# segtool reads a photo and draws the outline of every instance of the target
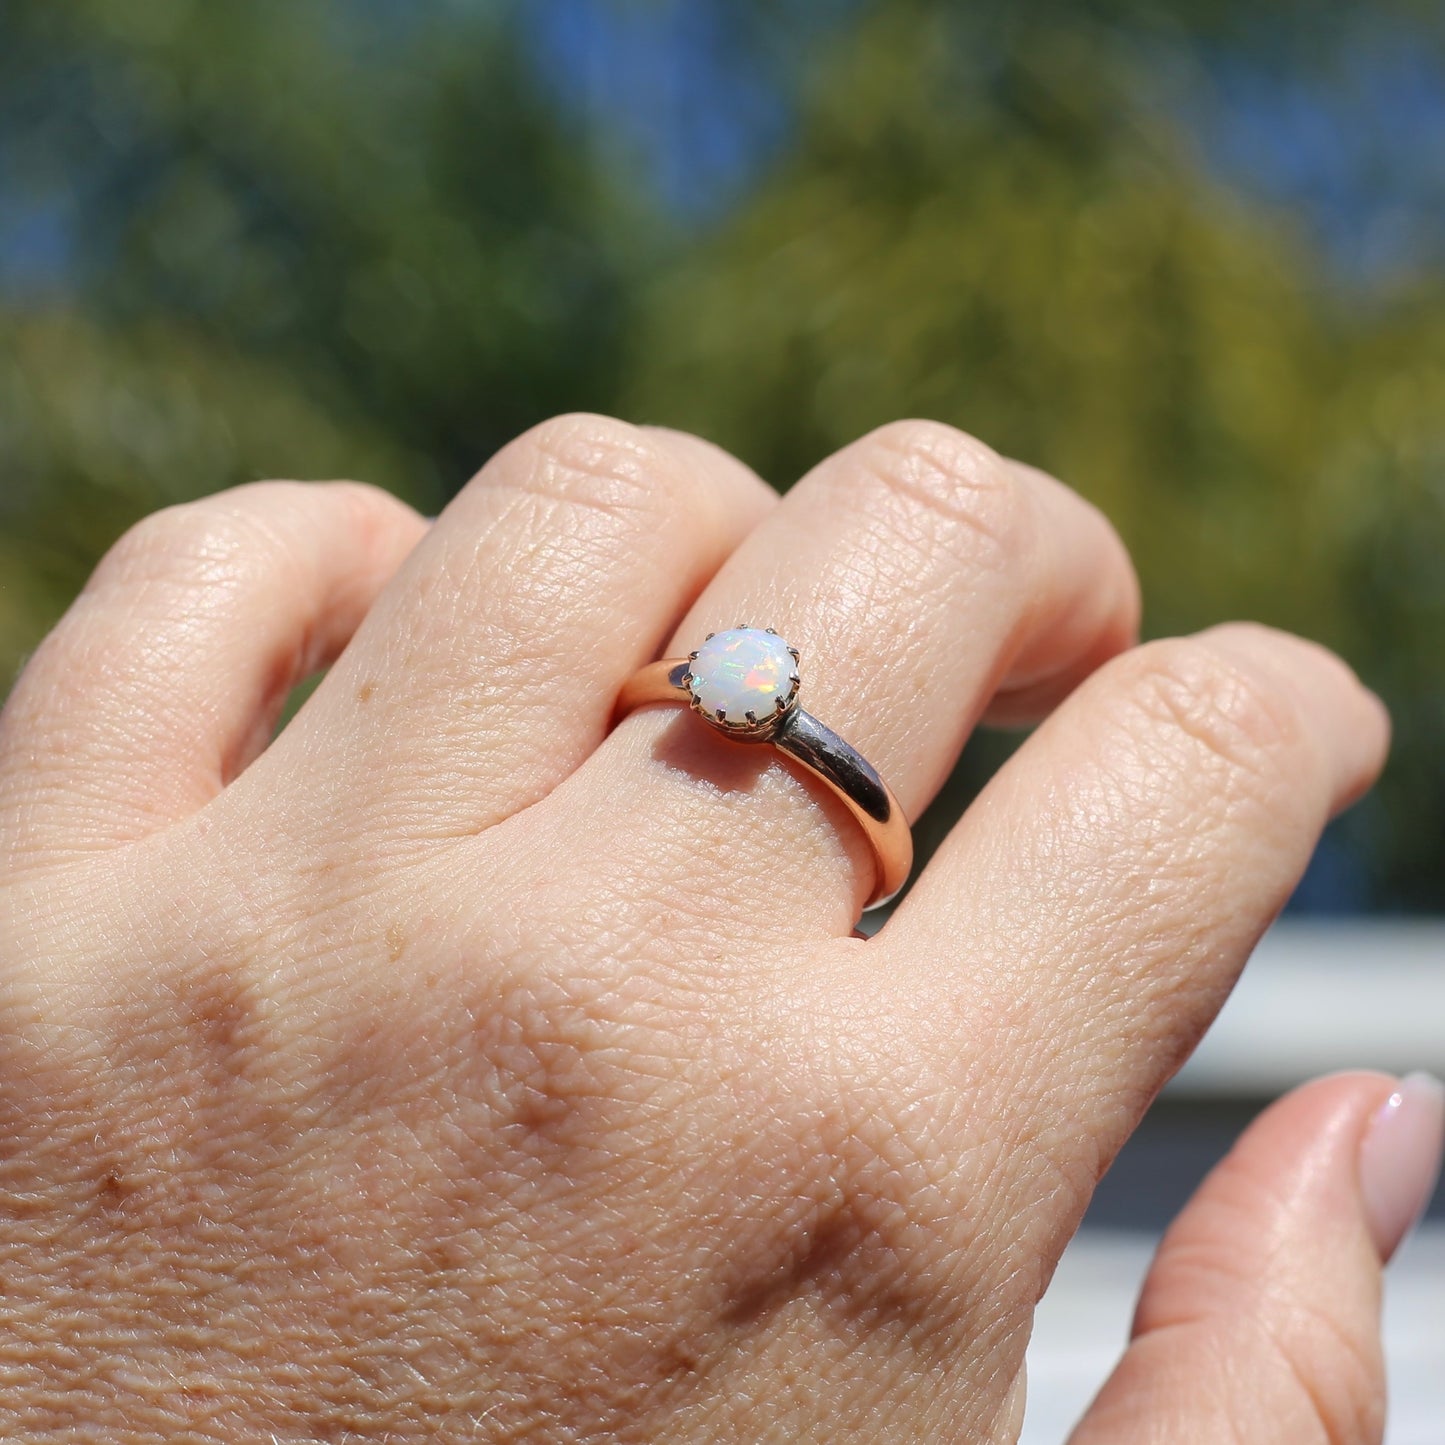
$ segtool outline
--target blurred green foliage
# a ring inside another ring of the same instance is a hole
[[[431,506],[497,444],[548,411],[581,401],[610,369],[625,291],[611,247],[599,242],[618,206],[617,192],[559,128],[495,9],[467,17],[440,6],[424,21],[310,0],[258,0],[243,7],[161,0],[52,6],[43,1],[8,6],[0,20],[0,135],[8,140],[10,210],[57,217],[66,248],[59,279],[8,301],[0,453],[5,485],[0,520],[29,578],[6,587],[9,653],[28,642],[123,524],[158,505],[260,475],[362,475]]]
[[[0,23],[0,663],[12,671],[120,528],[149,509],[259,475],[363,475],[433,508],[506,438],[548,414],[580,406],[693,428],[731,447],[780,486],[872,425],[910,413],[948,420],[1065,478],[1105,508],[1135,550],[1152,634],[1192,628],[1229,616],[1258,616],[1338,646],[1394,706],[1398,754],[1380,798],[1341,834],[1360,888],[1375,905],[1445,906],[1445,765],[1438,742],[1445,719],[1445,293],[1427,268],[1347,279],[1298,216],[1220,175],[1187,120],[1220,108],[1210,59],[1285,43],[1318,86],[1339,85],[1350,34],[1314,9],[1214,4],[1091,3],[975,6],[880,0],[841,9],[830,27],[787,31],[788,5],[736,4],[737,37],[766,54],[795,124],[756,184],[705,221],[681,217],[648,185],[633,131],[567,99],[570,77],[549,73],[525,4],[163,0],[10,0]],[[1376,10],[1439,54],[1445,18],[1403,0]],[[959,773],[952,805],[975,784],[987,751]],[[647,10],[645,0],[597,0],[599,11]]]

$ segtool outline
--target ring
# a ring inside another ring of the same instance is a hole
[[[741,743],[769,743],[827,786],[861,825],[874,855],[878,877],[864,911],[884,905],[897,894],[910,872],[913,851],[910,827],[897,800],[873,767],[855,749],[799,705],[799,653],[770,628],[740,627],[712,634],[686,658],[663,659],[640,669],[623,687],[617,702],[617,719],[643,705],[666,702],[685,702],[723,736]]]

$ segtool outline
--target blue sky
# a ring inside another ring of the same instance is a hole
[[[1445,23],[1415,29],[1372,8],[1317,10],[1318,25],[1264,6],[1246,45],[1193,47],[1180,71],[1192,82],[1165,97],[1201,154],[1223,180],[1279,207],[1337,263],[1341,280],[1372,284],[1445,262]],[[722,219],[787,147],[794,130],[793,87],[807,60],[866,0],[775,0],[759,8],[719,0],[527,0],[519,8],[528,57],[586,144],[613,135],[681,225],[704,228]],[[76,176],[76,195],[35,196],[20,183],[27,144],[64,118],[38,112],[34,95],[54,97],[53,111],[63,108],[66,88],[61,85],[32,91],[28,107],[0,109],[0,282],[14,295],[40,296],[67,282],[75,221],[90,176]],[[426,18],[445,23],[447,2],[398,10],[395,0],[369,0],[370,20],[385,27]]]
[[[1288,211],[1348,277],[1369,283],[1445,261],[1445,35],[1433,35],[1362,6],[1330,27],[1296,18],[1286,23],[1266,5],[1246,45],[1215,44],[1192,51],[1185,69],[1195,82],[1170,98],[1174,116],[1221,179]],[[618,126],[660,195],[683,221],[704,224],[724,215],[787,146],[793,127],[787,57],[821,44],[859,8],[859,0],[834,0],[805,7],[778,1],[772,35],[743,35],[728,0],[665,0],[629,5],[610,0],[534,0],[525,11],[533,58],[562,106],[588,126]]]

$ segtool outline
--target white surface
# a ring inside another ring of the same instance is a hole
[[[1074,1239],[1039,1310],[1028,1358],[1029,1404],[1021,1445],[1061,1445],[1123,1349],[1137,1291],[1153,1252],[1154,1241],[1139,1235],[1085,1230]],[[1406,1243],[1388,1275],[1384,1329],[1392,1397],[1385,1445],[1441,1445],[1445,1440],[1445,1226],[1431,1225]]]
[[[1265,936],[1220,1017],[1172,1088],[1193,1093],[1271,1096],[1318,1074],[1349,1068],[1371,1068],[1399,1074],[1424,1069],[1445,1078],[1445,923],[1432,920],[1336,920],[1282,921]],[[1445,1439],[1444,1425],[1436,1443]]]

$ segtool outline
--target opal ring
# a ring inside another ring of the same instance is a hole
[[[864,911],[886,904],[904,884],[912,864],[912,832],[897,800],[872,766],[845,741],[797,704],[800,681],[798,649],[790,647],[774,630],[740,627],[709,635],[687,658],[664,659],[640,669],[621,690],[617,706],[618,718],[641,706],[663,702],[686,703],[723,736],[740,743],[769,743],[828,787],[861,825],[876,860],[876,881]]]

